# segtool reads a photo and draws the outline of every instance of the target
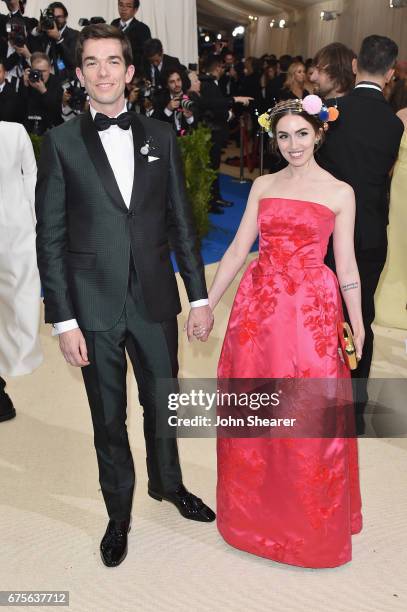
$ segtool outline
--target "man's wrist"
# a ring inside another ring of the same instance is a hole
[[[71,331],[75,329],[80,328],[76,319],[72,319],[66,321],[55,323],[53,324],[53,328],[52,335],[54,336],[59,335],[68,331]]]
[[[206,297],[205,299],[202,299],[190,302],[190,304],[191,308],[195,308],[209,305],[209,301]]]

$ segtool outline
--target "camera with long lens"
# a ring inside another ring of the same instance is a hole
[[[27,31],[25,26],[23,22],[19,19],[10,18],[12,19],[6,23],[6,30],[8,35],[8,39],[10,43],[16,47],[24,47],[27,42]]]
[[[42,72],[40,70],[30,69],[28,75],[28,80],[32,83],[38,83],[43,80],[42,76]]]
[[[79,85],[77,81],[73,82],[66,81],[63,85],[63,89],[70,95],[69,104],[71,109],[77,112],[83,112],[87,98],[87,94],[86,90]]]
[[[187,95],[183,95],[180,100],[180,106],[182,110],[184,110],[192,112],[194,111],[195,104],[194,103]]]
[[[56,24],[54,14],[54,10],[51,8],[47,8],[40,12],[40,16],[39,23],[42,30],[50,30],[55,28]]]
[[[104,18],[99,16],[94,16],[96,17],[91,17],[90,19],[84,18],[80,18],[77,24],[81,27],[92,25],[102,24],[106,23],[105,19]]]

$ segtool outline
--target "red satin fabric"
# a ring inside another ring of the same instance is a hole
[[[260,238],[259,258],[249,265],[241,281],[233,306],[218,367],[218,378],[349,378],[349,373],[338,354],[337,322],[344,319],[336,276],[323,263],[329,237],[334,229],[335,215],[329,208],[313,202],[275,198],[260,200],[258,217]],[[218,438],[217,522],[220,533],[228,543],[237,548],[284,563],[311,568],[336,567],[351,560],[351,536],[362,529],[361,503],[358,470],[357,441],[353,438],[326,438],[248,439]]]

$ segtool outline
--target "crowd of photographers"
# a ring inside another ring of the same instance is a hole
[[[22,122],[29,133],[38,135],[88,110],[87,92],[81,87],[75,73],[75,48],[79,32],[68,25],[68,11],[62,2],[53,2],[41,12],[38,20],[24,16],[25,0],[3,0],[9,13],[0,15],[0,120]],[[127,109],[172,124],[179,137],[187,134],[202,122],[212,131],[211,165],[216,171],[219,167],[222,148],[226,143],[238,107],[250,104],[249,96],[238,95],[238,88],[221,87],[225,59],[216,53],[207,57],[205,66],[198,72],[197,65],[183,66],[178,58],[165,54],[161,41],[152,37],[148,26],[135,18],[140,4],[139,0],[118,0],[119,18],[111,23],[124,31],[131,42],[136,73],[127,90]],[[211,211],[222,215],[223,208],[233,204],[221,198],[218,181],[215,181],[212,194]],[[102,17],[94,17],[89,22],[95,23],[104,22]],[[226,65],[226,74],[233,77],[234,73]],[[79,26],[87,25],[89,20],[80,19]]]
[[[149,27],[135,18],[140,5],[140,0],[118,0],[118,17],[111,24],[124,31],[130,40],[136,70],[134,79],[127,87],[127,109],[171,124],[179,136],[187,134],[203,122],[212,132],[211,164],[213,169],[219,170],[222,150],[230,137],[240,143],[239,117],[244,112],[253,128],[248,137],[255,136],[257,125],[256,117],[282,99],[301,98],[315,91],[315,81],[318,81],[318,91],[326,98],[333,96],[332,92],[323,90],[323,75],[315,73],[316,59],[303,62],[303,58],[284,55],[278,59],[272,55],[238,61],[222,40],[201,50],[199,67],[195,65],[183,66],[178,59],[165,53],[160,40],[152,38]],[[79,32],[68,25],[69,14],[63,3],[53,2],[41,12],[38,20],[24,16],[26,0],[0,0],[7,8],[9,14],[0,14],[0,120],[22,122],[29,133],[41,135],[47,130],[73,118],[88,109],[87,95],[76,77],[75,50]],[[217,179],[212,187],[211,213],[223,214],[224,208],[233,205],[221,198]],[[335,76],[334,81],[339,83],[342,95],[354,87],[354,76],[350,68]],[[95,17],[90,20],[82,19],[78,22],[81,27],[90,23],[104,23],[103,17]],[[340,65],[351,67],[352,56],[341,59]]]

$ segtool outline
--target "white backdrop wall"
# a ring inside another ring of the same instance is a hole
[[[275,16],[276,21],[283,18],[295,24],[288,29],[284,30],[269,27],[271,17],[260,17],[258,21],[250,26],[247,47],[247,54],[259,56],[265,53],[274,53],[279,56],[284,53],[301,54],[305,57],[312,57],[318,49],[331,42],[336,41],[341,42],[352,48],[357,52],[364,37],[370,34],[386,35],[396,41],[400,50],[400,59],[407,59],[407,8],[390,10],[388,0],[326,0],[313,5],[306,9],[282,12]],[[335,20],[323,23],[319,18],[321,10],[338,10],[342,14]]]
[[[150,27],[153,37],[159,38],[162,42],[166,53],[178,57],[182,63],[186,65],[190,62],[196,62],[198,57],[197,40],[197,21],[196,0],[141,0],[141,5],[136,17]],[[77,24],[80,17],[102,16],[109,23],[118,16],[117,5],[117,0],[63,0],[69,14],[69,25],[74,28],[78,28]],[[42,0],[27,0],[26,15],[39,18],[40,9],[44,9],[52,1]],[[1,12],[5,12],[3,6]]]

